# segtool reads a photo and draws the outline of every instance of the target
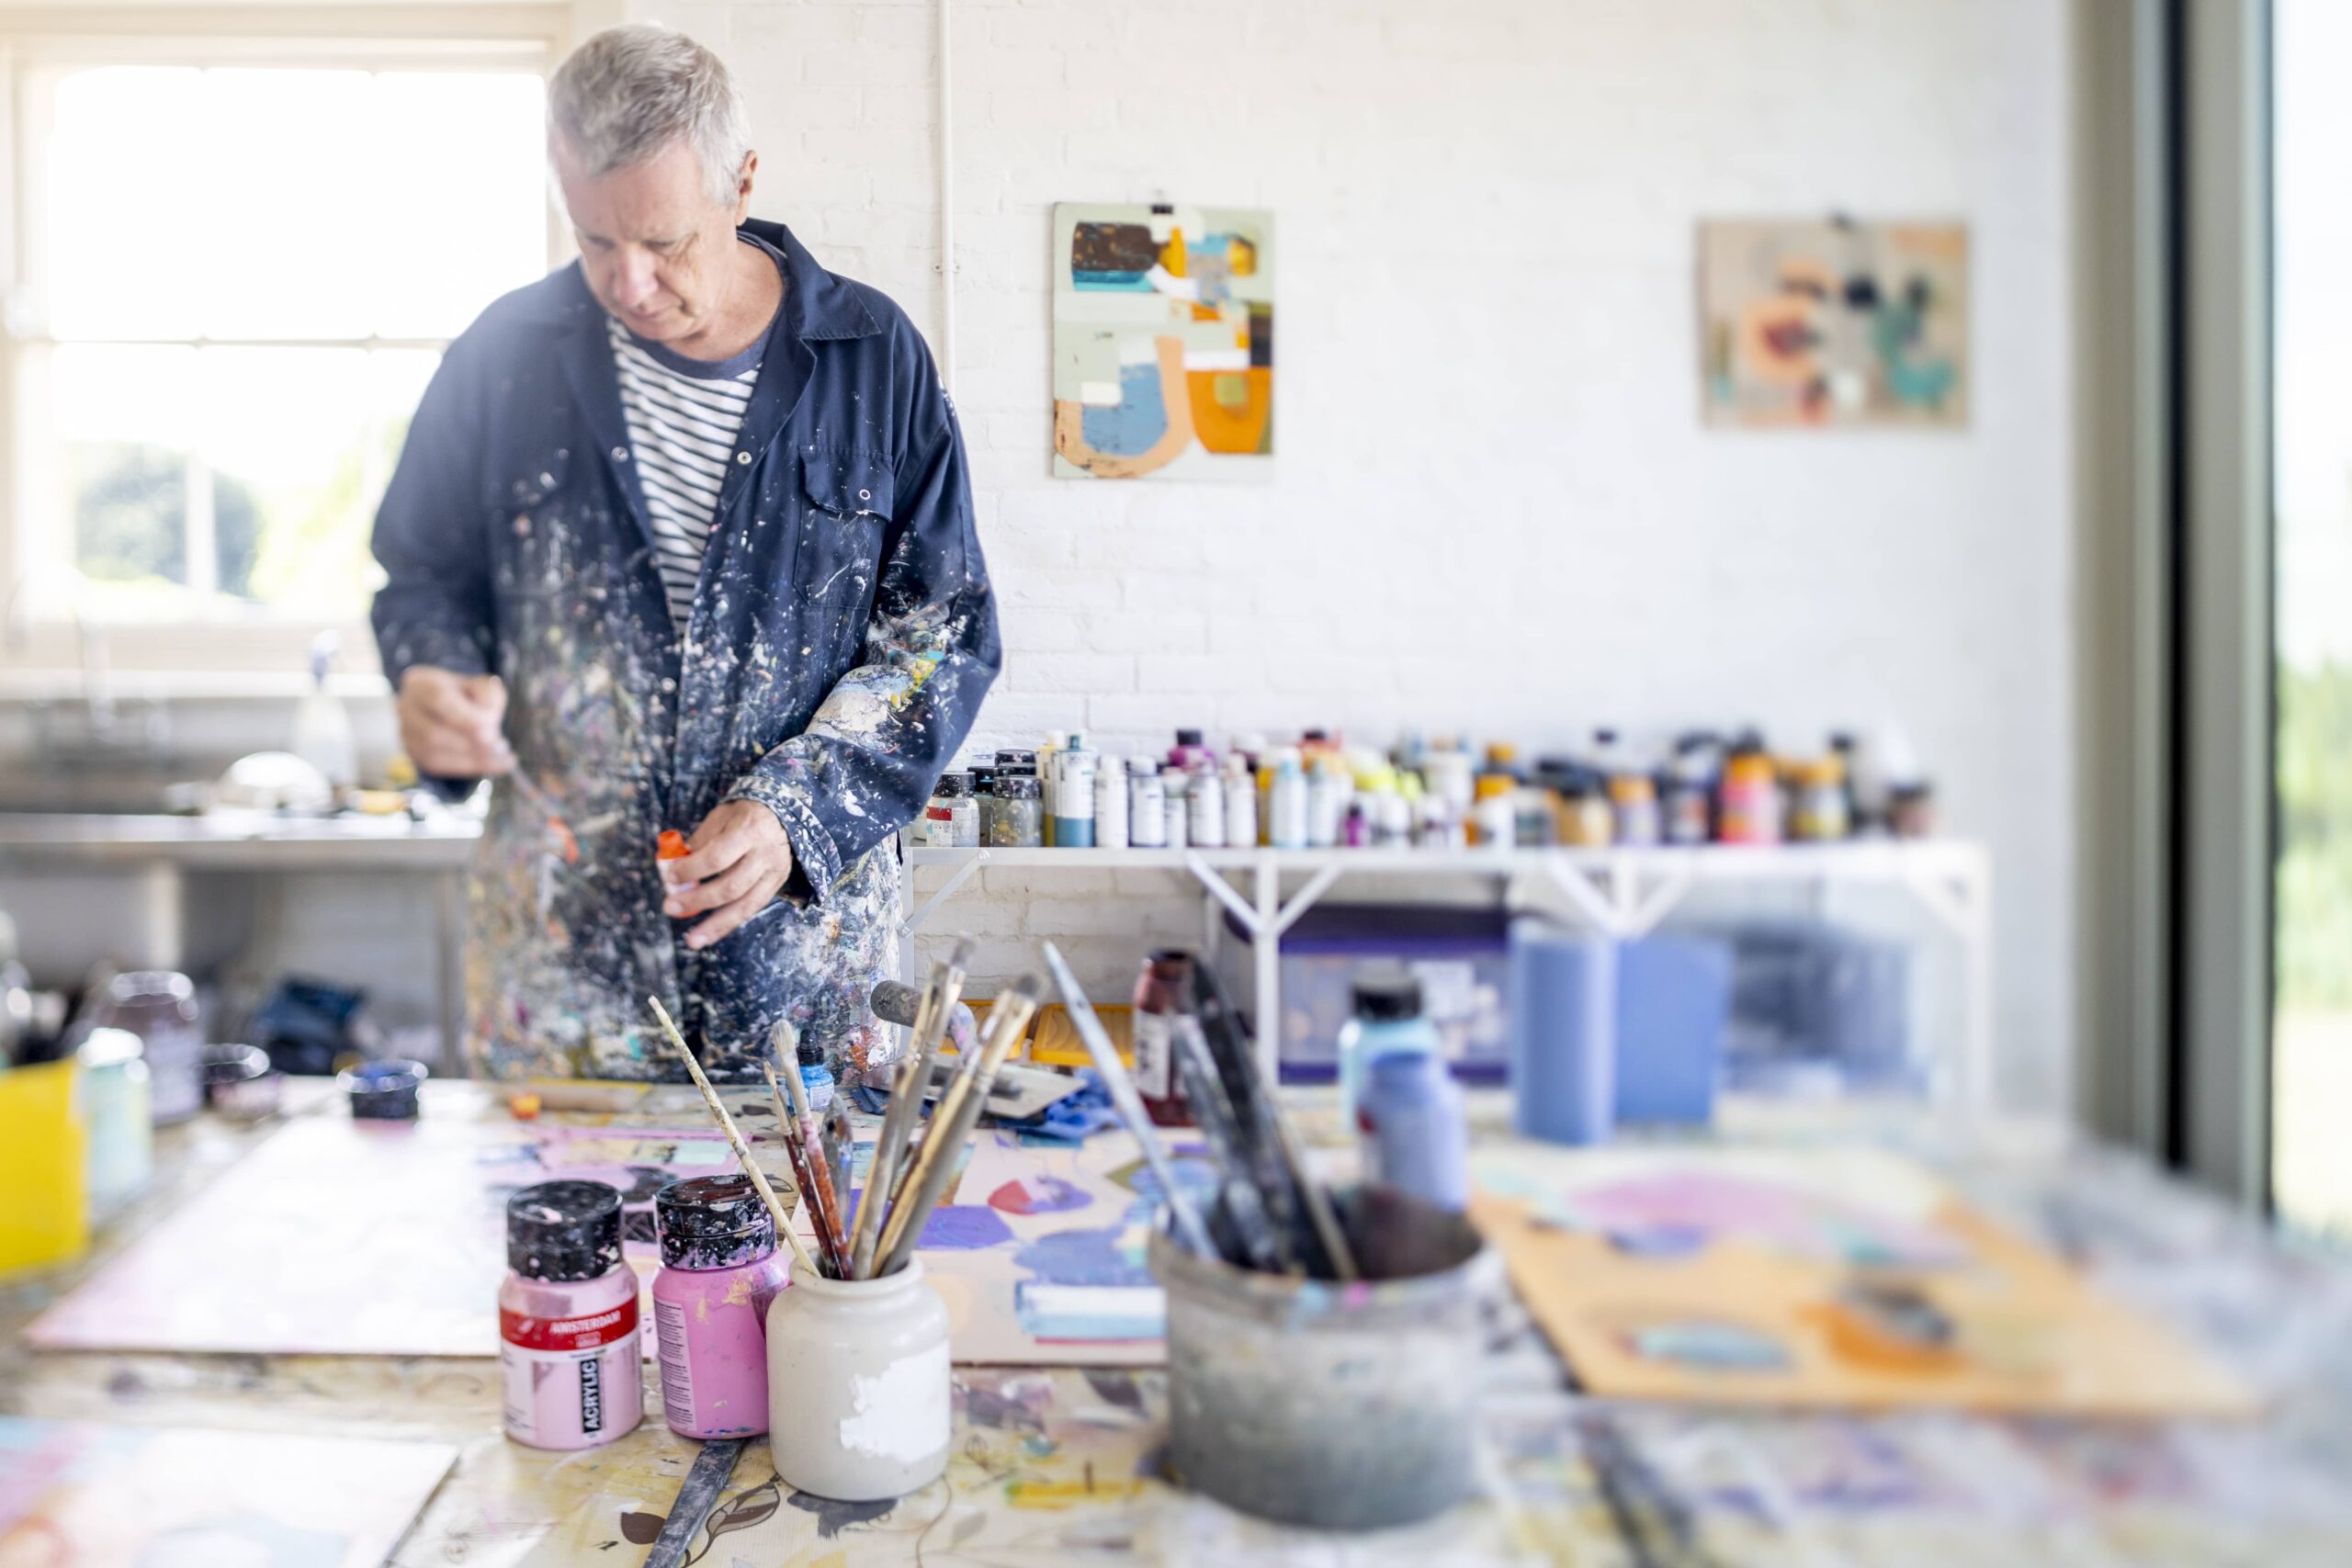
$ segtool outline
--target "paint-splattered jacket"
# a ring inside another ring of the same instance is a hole
[[[549,853],[540,820],[514,791],[498,790],[474,883],[469,1045],[492,1075],[661,1076],[664,1053],[647,1024],[646,996],[673,998],[707,1049],[750,1044],[787,1016],[840,1055],[862,1056],[872,1039],[862,1000],[894,953],[895,840],[962,740],[1001,661],[995,613],[973,521],[960,434],[924,343],[899,309],[875,289],[827,273],[781,225],[753,222],[744,231],[779,253],[786,281],[719,505],[683,641],[656,571],[602,313],[576,265],[501,299],[451,345],[417,412],[377,520],[373,546],[389,576],[373,614],[388,677],[419,663],[501,675],[509,690],[508,733],[522,766],[547,788],[578,839],[576,864]],[[767,805],[785,826],[812,896],[777,903],[711,949],[691,953],[662,908],[652,846],[662,828],[689,830],[729,797]]]

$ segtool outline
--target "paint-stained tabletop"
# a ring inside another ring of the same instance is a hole
[[[2337,1563],[2352,1560],[2352,1268],[2279,1246],[2260,1226],[2120,1156],[2034,1127],[1986,1123],[1959,1132],[1917,1116],[1732,1107],[1719,1130],[1726,1139],[1784,1146],[1832,1139],[1903,1152],[1950,1182],[1984,1212],[2051,1247],[2117,1296],[2177,1330],[2252,1390],[2261,1412],[2254,1420],[2117,1423],[1928,1413],[1871,1416],[1722,1410],[1585,1399],[1515,1308],[1491,1326],[1478,1499],[1428,1525],[1347,1542],[1349,1562],[1813,1563]],[[21,1333],[34,1318],[228,1171],[278,1127],[242,1128],[207,1119],[160,1134],[155,1187],[103,1229],[91,1258],[57,1276],[0,1286],[0,1415],[145,1427],[208,1427],[451,1445],[459,1456],[390,1560],[401,1566],[640,1562],[700,1448],[651,1419],[618,1443],[581,1454],[537,1453],[503,1438],[493,1362],[474,1357],[33,1351]],[[1181,1490],[1161,1474],[1167,1391],[1155,1367],[957,1367],[954,1456],[944,1481],[892,1506],[844,1506],[780,1491],[762,1441],[748,1444],[686,1561],[717,1564],[1334,1562],[1340,1541],[1251,1521]],[[443,1086],[433,1111],[481,1113],[495,1102],[474,1086]],[[1311,1138],[1337,1142],[1337,1116],[1310,1100],[1302,1118]],[[341,1114],[330,1095],[292,1100],[294,1116]],[[660,1409],[649,1361],[648,1410]]]

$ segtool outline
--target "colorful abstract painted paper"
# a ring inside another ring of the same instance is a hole
[[[1703,397],[1708,423],[1736,426],[1965,426],[1969,400],[1968,232],[1962,224],[1832,220],[1705,221],[1699,235]]]
[[[1260,209],[1063,203],[1054,209],[1054,472],[1065,478],[1212,479],[1271,479],[1272,454],[1274,245],[1271,213]]]
[[[1870,1409],[1917,1406],[2110,1417],[2251,1415],[2250,1398],[2236,1382],[2163,1326],[2114,1301],[2036,1243],[1984,1217],[1920,1168],[1876,1150],[1637,1147],[1573,1151],[1515,1144],[1476,1155],[1473,1218],[1504,1253],[1520,1296],[1589,1393],[1604,1397]]]
[[[386,1562],[458,1454],[450,1444],[20,1419],[0,1416],[0,1563],[94,1568],[115,1564],[192,1565],[265,1564],[294,1568],[368,1568]]]

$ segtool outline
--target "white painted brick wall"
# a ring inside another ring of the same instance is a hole
[[[2071,1083],[2074,722],[2067,8],[2043,0],[1150,0],[956,1],[954,21],[958,400],[1003,616],[1010,667],[977,738],[988,745],[1083,722],[1114,747],[1162,746],[1176,723],[1274,729],[1329,723],[1381,740],[1403,724],[1510,734],[1542,748],[1611,721],[1640,732],[1746,718],[1802,742],[1838,724],[1900,717],[1939,776],[1951,825],[1996,850],[2003,1092],[2031,1106],[2063,1106]],[[1267,206],[1277,211],[1279,480],[1264,489],[1061,481],[1048,478],[1048,210],[1054,201],[1160,199]],[[1961,434],[1709,433],[1699,423],[1692,233],[1702,215],[1815,214],[1964,216],[1973,242],[1974,424]],[[930,5],[624,2],[619,10],[683,26],[722,51],[744,81],[763,161],[761,212],[790,221],[828,264],[888,289],[937,338],[936,26]],[[1121,905],[1055,897],[1077,885],[999,878],[953,911],[1005,949],[1042,934],[1070,940],[1104,980],[1129,968],[1136,939]],[[1193,936],[1198,910],[1173,898],[1135,906],[1148,935]]]

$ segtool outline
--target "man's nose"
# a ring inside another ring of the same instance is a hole
[[[657,290],[653,258],[647,254],[624,252],[616,261],[613,277],[613,290],[617,303],[633,309],[648,301]]]

